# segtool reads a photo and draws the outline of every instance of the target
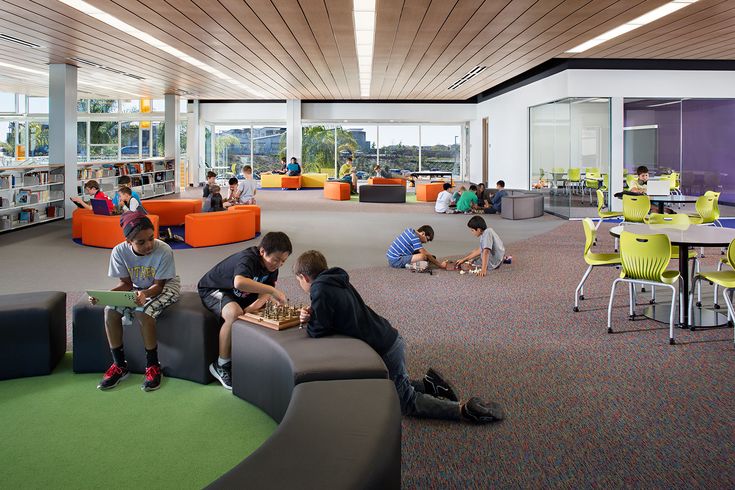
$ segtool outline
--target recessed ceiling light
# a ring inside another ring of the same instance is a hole
[[[39,74],[43,75],[48,76],[48,72],[24,67],[22,66],[12,64],[1,62],[0,61],[0,66],[20,71],[31,73]]]
[[[655,9],[633,20],[604,33],[565,52],[568,53],[581,53],[607,41],[631,31],[675,12],[699,0],[674,0]]]
[[[375,8],[375,0],[353,0],[353,18],[355,34],[355,44],[358,63],[358,67],[360,83],[360,92],[362,97],[369,97],[372,74],[373,51],[374,47],[376,17]]]
[[[58,0],[63,3],[142,41],[174,56],[181,60],[207,72],[222,80],[246,90],[257,97],[266,97],[263,93],[240,81],[229,76],[217,69],[192,57],[173,47],[103,11],[82,0]]]

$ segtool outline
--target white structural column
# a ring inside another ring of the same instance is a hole
[[[287,132],[287,139],[286,156],[289,161],[291,157],[296,157],[301,163],[302,143],[301,110],[301,100],[287,100],[286,104]]]
[[[176,190],[180,185],[181,180],[180,169],[179,121],[179,96],[174,94],[165,94],[165,140],[164,138],[165,149],[164,153],[166,158],[173,158],[175,162],[175,182],[174,189]]]
[[[205,180],[204,175],[200,175],[201,170],[200,139],[199,108],[199,101],[194,99],[193,103],[188,105],[187,112],[188,119],[187,126],[187,145],[186,152],[188,160],[190,183],[196,185]]]
[[[77,67],[65,64],[50,64],[49,69],[49,164],[64,164],[64,183],[65,197],[77,196]],[[69,220],[76,206],[70,201],[65,199],[65,218]]]
[[[610,101],[611,119],[610,123],[611,131],[610,140],[611,160],[608,190],[609,196],[609,204],[610,210],[617,211],[622,211],[622,200],[613,197],[614,194],[623,191],[624,142],[624,99],[621,97],[612,97]]]

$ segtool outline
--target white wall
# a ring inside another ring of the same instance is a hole
[[[286,102],[262,103],[228,103],[209,103],[205,100],[201,100],[199,106],[199,118],[200,124],[205,122],[210,123],[219,123],[221,124],[243,122],[285,122],[287,117],[286,108]]]
[[[407,122],[440,123],[462,123],[476,119],[476,104],[419,104],[415,103],[405,104],[398,103],[358,103],[302,102],[302,120],[317,122],[342,122],[346,120],[353,122]]]
[[[502,179],[508,188],[528,188],[529,180],[528,170],[529,154],[528,136],[529,107],[557,100],[567,96],[567,73],[562,72],[481,103],[477,105],[477,123],[473,125],[479,131],[471,131],[470,162],[470,180],[476,182],[482,180],[482,145],[481,120],[485,117],[489,117],[489,127],[488,182],[492,183]]]
[[[697,98],[735,98],[735,72],[715,71],[633,70],[568,70],[568,96],[581,97],[621,97],[666,98],[688,97]]]

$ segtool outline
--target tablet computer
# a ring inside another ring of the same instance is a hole
[[[82,204],[74,200],[70,197],[70,201],[74,203],[78,208],[82,208],[83,210],[84,206]]]
[[[110,306],[131,307],[135,307],[139,306],[135,303],[136,291],[102,291],[90,290],[86,292],[89,296],[97,299],[99,304]]]

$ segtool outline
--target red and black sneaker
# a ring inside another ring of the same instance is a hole
[[[146,368],[145,378],[140,388],[144,391],[152,391],[157,390],[160,386],[162,375],[160,365],[156,364]]]
[[[122,366],[118,366],[117,364],[113,363],[105,373],[97,388],[101,390],[107,390],[115,387],[118,383],[126,378],[129,374],[129,372],[126,364]]]

